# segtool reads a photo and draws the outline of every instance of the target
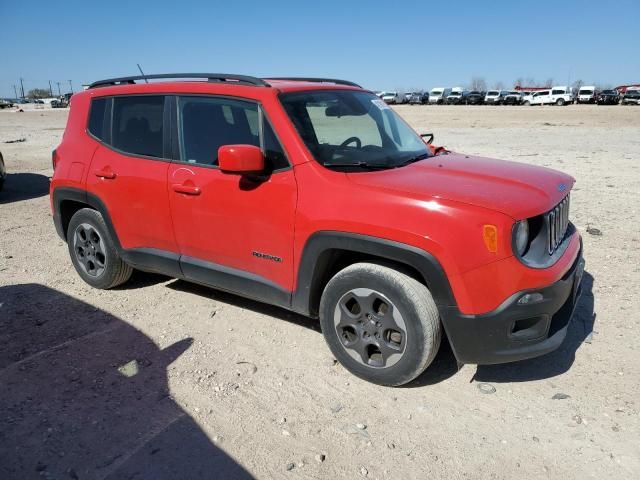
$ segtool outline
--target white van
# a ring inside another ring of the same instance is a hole
[[[451,92],[451,88],[437,87],[431,90],[429,94],[429,104],[443,104],[448,96]]]
[[[499,105],[503,103],[504,99],[509,92],[501,90],[489,90],[486,94],[484,99],[484,103],[490,105]]]
[[[538,91],[534,92],[531,96],[524,97],[524,105],[556,105],[561,106],[573,103],[572,93],[570,88],[566,86],[555,86],[550,89]]]
[[[595,86],[584,86],[579,89],[577,97],[577,103],[595,103],[597,98],[598,93]]]

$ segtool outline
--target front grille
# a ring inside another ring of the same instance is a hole
[[[545,215],[545,220],[547,228],[547,250],[549,255],[552,255],[562,242],[566,234],[569,222],[569,216],[570,198],[568,194],[557,206]]]

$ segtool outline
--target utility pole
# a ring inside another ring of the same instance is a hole
[[[24,91],[23,80],[23,79],[21,76],[20,80],[21,90],[21,94],[23,101],[25,97]]]
[[[58,88],[58,92],[59,96],[61,96],[60,83],[61,82],[56,82]]]
[[[69,81],[70,89],[70,93],[74,93],[73,92],[72,80],[67,80]]]
[[[52,89],[51,80],[49,80],[49,85],[50,89],[49,87],[50,96],[53,97],[53,93]]]

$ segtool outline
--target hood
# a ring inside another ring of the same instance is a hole
[[[564,198],[572,187],[575,181],[571,176],[551,169],[514,162],[451,153],[433,157],[396,169],[362,173],[350,173],[346,176],[355,183],[377,189],[385,189],[420,197],[439,198],[465,203],[501,212],[515,219],[524,219],[547,212]]]

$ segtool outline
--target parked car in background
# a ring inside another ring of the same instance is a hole
[[[617,105],[620,101],[620,97],[619,93],[615,90],[604,90],[598,94],[597,101],[597,105]]]
[[[621,104],[626,105],[640,105],[640,90],[632,89],[627,89],[626,92],[622,98]]]
[[[429,100],[429,93],[427,92],[413,92],[409,100],[409,104],[415,105],[416,104],[427,104]]]
[[[466,96],[465,103],[468,105],[482,105],[484,102],[485,93],[484,92],[474,91],[470,91]]]
[[[448,95],[446,99],[446,103],[452,105],[460,105],[466,103],[466,98],[469,93],[457,88],[452,90],[452,92]]]
[[[503,103],[505,105],[518,105],[522,104],[523,99],[523,95],[521,92],[515,91],[510,91],[504,96]]]
[[[9,108],[13,107],[13,102],[10,102],[12,101],[6,99],[0,98],[0,109]]]
[[[62,96],[57,99],[51,100],[50,104],[52,108],[65,108],[69,106],[69,102],[65,96]]]
[[[384,92],[384,94],[380,97],[385,103],[390,104],[401,104],[403,103],[403,99],[404,97],[397,92]]]
[[[432,89],[429,93],[429,104],[444,104],[448,95],[451,93],[451,88],[437,87]]]
[[[3,157],[1,151],[0,153],[0,191],[3,189],[4,183],[6,176],[6,169]]]
[[[596,102],[598,95],[598,93],[595,86],[584,86],[579,89],[576,99],[576,103],[586,103],[591,104]]]
[[[568,87],[562,86],[557,86],[550,89],[533,92],[533,94],[524,98],[524,105],[554,105],[561,106],[573,103],[571,91]]]
[[[505,98],[508,93],[507,91],[499,90],[489,90],[485,96],[484,103],[488,105],[501,105],[504,101]]]

